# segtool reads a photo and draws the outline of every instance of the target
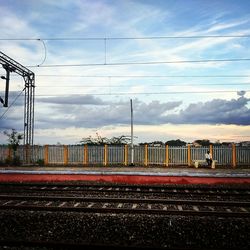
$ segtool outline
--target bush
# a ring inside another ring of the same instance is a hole
[[[15,156],[13,159],[9,157],[5,159],[5,165],[16,166],[20,166],[21,165],[21,161],[19,156]]]
[[[16,166],[20,166],[21,165],[21,161],[19,156],[15,156],[12,161],[12,165]]]
[[[44,160],[42,159],[38,159],[36,163],[40,166],[44,166]]]

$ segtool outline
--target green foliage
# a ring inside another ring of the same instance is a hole
[[[19,133],[14,129],[12,129],[10,133],[6,131],[4,131],[4,135],[5,135],[9,138],[7,139],[9,143],[8,145],[10,149],[11,148],[14,152],[16,152],[18,147],[19,147],[20,143],[20,142],[23,138],[23,135]]]
[[[211,144],[210,140],[204,139],[202,140],[195,140],[194,142],[202,146],[209,146]]]
[[[19,133],[14,129],[12,129],[11,132],[4,131],[4,135],[5,135],[9,138],[7,139],[9,148],[13,150],[13,157],[8,157],[5,161],[6,164],[11,165],[17,166],[21,165],[21,162],[20,157],[16,155],[16,152],[20,144],[20,142],[23,138],[23,135]]]
[[[44,159],[38,159],[36,163],[40,166],[44,166]]]
[[[15,156],[12,158],[9,157],[5,159],[5,164],[4,165],[16,166],[20,166],[21,165],[21,161],[19,156]]]
[[[166,142],[167,145],[172,146],[186,146],[187,143],[186,142],[179,139],[175,140],[170,140]]]

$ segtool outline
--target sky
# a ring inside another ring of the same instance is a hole
[[[89,0],[0,0],[0,51],[12,58],[35,73],[35,97],[34,144],[75,144],[80,142],[82,138],[99,136],[109,138],[122,135],[130,135],[131,124],[130,99],[133,103],[134,131],[135,143],[172,140],[179,139],[189,142],[200,139],[207,139],[211,141],[226,141],[237,142],[250,140],[250,1],[242,0]],[[0,144],[6,143],[7,139],[3,132],[12,129],[22,132],[24,115],[24,80],[15,73],[11,73],[10,80],[9,108],[0,106]],[[0,78],[0,96],[4,97],[5,89],[5,81]],[[5,70],[0,66],[0,75],[5,75]]]

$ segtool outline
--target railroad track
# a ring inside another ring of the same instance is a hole
[[[200,249],[242,249],[233,246],[243,246],[244,242],[248,242],[247,228],[250,218],[250,198],[249,187],[245,186],[191,186],[187,185],[183,186],[165,185],[160,186],[101,184],[77,184],[35,183],[15,184],[0,185],[0,207],[2,239],[0,235],[0,246],[9,247],[39,247],[45,249],[98,248],[107,246],[111,249],[120,249],[121,244],[126,250],[131,247],[165,249],[183,249],[187,250]],[[244,240],[237,240],[233,243],[224,239],[230,239],[236,235],[241,235],[237,238]],[[217,233],[211,233],[215,227]],[[185,245],[187,238],[189,243]],[[208,240],[199,240],[208,238]]]
[[[212,201],[190,200],[184,200],[152,199],[125,198],[95,197],[83,197],[61,196],[35,196],[13,195],[0,195],[0,210],[12,209],[16,210],[49,211],[60,211],[102,213],[127,213],[136,214],[140,213],[147,214],[172,215],[212,216],[237,217],[250,217],[250,202],[228,201]]]
[[[179,186],[157,186],[135,185],[118,185],[110,184],[112,185],[89,184],[80,185],[70,184],[10,184],[0,184],[1,189],[1,193],[10,191],[11,192],[15,191],[16,192],[50,192],[52,193],[61,192],[68,193],[66,192],[77,193],[81,192],[90,193],[103,193],[116,194],[114,193],[123,194],[132,194],[155,195],[179,195],[206,196],[216,196],[219,198],[231,196],[236,198],[237,197],[241,197],[245,199],[250,199],[250,192],[249,188],[245,188],[229,187],[231,188],[205,186],[201,187]]]

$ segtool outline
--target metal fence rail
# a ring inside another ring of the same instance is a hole
[[[64,147],[59,146],[55,145],[57,146],[51,146],[49,147],[48,158],[49,163],[54,164],[63,164],[64,162]]]
[[[44,159],[45,151],[45,147],[43,146],[42,146],[37,145],[33,146],[33,161],[36,162],[40,160],[43,160]]]
[[[249,165],[250,163],[250,147],[236,147],[236,154],[237,164],[240,165]]]
[[[110,145],[112,146],[108,146],[107,161],[106,165],[108,162],[110,165],[123,164],[125,161],[125,157],[124,150],[125,152],[124,146],[118,146]]]
[[[0,148],[0,161],[4,161],[8,158],[9,154],[9,152],[8,148],[9,150],[8,146],[4,145],[1,145]]]
[[[166,147],[162,147],[163,146],[159,147],[148,147],[148,164],[151,165],[164,165],[166,161]]]
[[[68,164],[83,164],[84,160],[84,151],[82,146],[78,145],[69,145],[68,148]]]
[[[187,165],[188,161],[187,159],[188,155],[187,150],[189,148],[185,147],[169,147],[169,165]]]
[[[232,160],[233,154],[233,149],[228,147],[214,147],[213,150],[213,158],[217,160],[218,160],[218,164],[223,165],[227,165],[227,166],[232,164],[233,158]]]
[[[27,154],[32,155],[32,162],[35,163],[41,162],[47,165],[105,165],[128,165],[131,163],[132,155],[132,151],[130,145],[52,145],[38,146],[36,145],[31,148],[20,146],[17,151],[16,154],[24,164]],[[229,147],[222,146],[196,147],[191,147],[190,145],[182,147],[173,147],[165,145],[156,147],[145,145],[138,146],[134,146],[134,164],[144,166],[152,165],[153,166],[167,166],[184,165],[191,166],[194,160],[205,160],[205,153],[210,150],[214,159],[217,160],[217,164],[221,166],[235,167],[238,166],[250,166],[250,147],[237,147],[233,145]],[[4,162],[13,157],[13,152],[5,145],[0,145],[0,162]]]

